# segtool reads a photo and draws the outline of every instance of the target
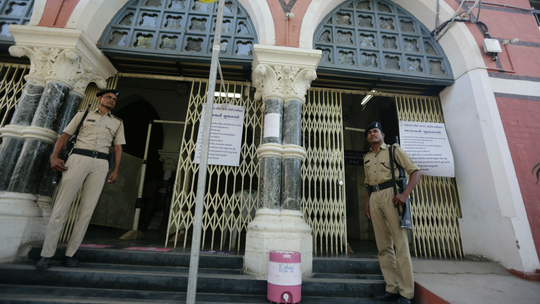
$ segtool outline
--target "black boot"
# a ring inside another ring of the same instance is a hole
[[[409,299],[402,296],[400,296],[399,300],[395,303],[398,304],[410,304],[412,303],[412,299]]]
[[[48,258],[42,257],[41,258],[36,265],[36,269],[43,270],[50,268],[52,265],[52,258]]]
[[[79,266],[79,262],[75,257],[71,257],[65,256],[63,261],[62,264],[62,265],[66,267],[75,268]]]
[[[374,297],[374,298],[376,301],[389,302],[395,302],[401,297],[399,296],[401,295],[397,294],[386,292],[385,294],[379,295]]]

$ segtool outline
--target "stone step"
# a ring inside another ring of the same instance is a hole
[[[26,286],[6,284],[0,284],[0,303],[29,303],[33,304],[44,303],[86,303],[90,304],[101,303],[176,303],[180,304],[185,303],[186,296],[186,292],[170,292],[127,290],[99,289],[93,288],[56,287],[44,286]],[[265,295],[242,295],[197,293],[196,297],[197,303],[203,304],[218,303],[269,303]],[[318,297],[311,297],[303,295],[301,303],[306,304],[376,304],[372,299],[362,298]]]
[[[347,274],[382,274],[381,269],[380,271],[379,263],[377,258],[313,258],[313,273],[324,273]]]
[[[189,267],[190,255],[188,251],[153,252],[143,251],[133,251],[120,248],[103,249],[91,248],[80,248],[77,252],[76,256],[79,261],[86,263],[101,263],[156,266],[168,266]],[[376,275],[381,274],[379,263],[377,258],[327,258],[313,257],[313,273],[320,273]],[[232,269],[243,270],[243,255],[230,254],[214,251],[214,254],[208,254],[201,252],[199,260],[199,268],[222,269]],[[41,248],[32,248],[28,254],[28,258],[35,261],[39,260],[40,256]],[[65,247],[59,247],[54,258],[57,261],[61,261],[65,254]]]
[[[89,288],[181,292],[185,292],[187,288],[189,269],[185,267],[130,265],[89,263],[82,262],[79,268],[70,268],[62,267],[60,262],[54,262],[52,267],[47,270],[36,270],[33,261],[8,264],[0,264],[0,284],[9,284],[51,286],[63,286]],[[306,296],[332,297],[336,295],[343,297],[372,297],[374,293],[384,292],[384,282],[380,279],[361,279],[350,277],[330,277],[318,276],[304,279],[302,283],[302,294]],[[265,295],[267,290],[267,280],[259,280],[250,274],[245,274],[238,270],[224,269],[200,269],[197,285],[199,292],[252,295]]]
[[[168,266],[189,267],[190,261],[190,252],[178,252],[174,251],[168,252],[159,252],[128,250],[115,248],[111,249],[80,248],[75,255],[80,262],[91,263],[102,263],[157,266]],[[223,254],[218,253],[214,254],[206,254],[202,252],[199,259],[199,268],[206,268],[229,269],[243,269],[243,255]],[[28,258],[35,261],[40,259],[41,248],[33,248],[29,251]],[[58,261],[62,260],[65,254],[65,247],[59,247],[53,259]]]

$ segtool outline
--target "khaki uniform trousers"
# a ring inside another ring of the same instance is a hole
[[[68,170],[64,171],[59,187],[58,192],[51,216],[48,225],[47,232],[41,254],[42,257],[50,257],[54,256],[66,216],[75,197],[81,185],[83,185],[79,207],[78,216],[71,235],[66,251],[65,255],[70,257],[74,255],[82,242],[91,218],[101,193],[109,168],[107,160],[88,157],[76,154],[72,154],[66,163]]]
[[[386,283],[386,291],[395,294],[400,294],[404,297],[410,299],[414,298],[414,280],[407,233],[406,229],[401,228],[401,224],[397,210],[391,199],[393,195],[393,188],[389,188],[377,192],[373,192],[370,197],[370,213],[372,220],[378,250],[378,254],[381,270]]]

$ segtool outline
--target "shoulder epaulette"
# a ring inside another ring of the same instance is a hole
[[[122,119],[116,116],[111,113],[111,116],[116,119],[120,121],[120,122],[124,121]]]

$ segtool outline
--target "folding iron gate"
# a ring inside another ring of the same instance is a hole
[[[415,256],[430,257],[463,257],[458,219],[462,216],[457,191],[455,178],[445,177],[422,176],[419,183],[412,193],[411,216],[413,224],[413,249]],[[440,123],[444,123],[444,118],[439,97],[401,96],[396,96],[395,99],[399,121],[410,121]]]
[[[302,130],[303,146],[306,150],[307,156],[303,163],[301,172],[303,187],[301,206],[306,221],[312,230],[314,246],[314,253],[324,253],[329,254],[346,252],[347,236],[345,186],[343,133],[341,92],[335,90],[311,88],[308,93],[308,97],[302,109]]]
[[[246,231],[247,225],[253,218],[258,207],[258,201],[259,165],[256,151],[262,140],[262,118],[261,101],[252,101],[251,87],[245,83],[225,82],[225,93],[220,84],[216,86],[215,104],[230,104],[245,107],[245,112],[241,148],[240,163],[238,167],[215,165],[208,165],[207,182],[204,203],[204,212],[202,220],[202,245],[204,249],[206,243],[212,251],[216,246],[219,250],[240,248],[243,244],[242,232]],[[174,247],[178,246],[179,240],[184,248],[191,244],[186,241],[191,235],[195,206],[199,164],[194,163],[194,158],[198,131],[202,108],[207,99],[207,92],[208,80],[193,80],[191,87],[191,93],[185,121],[185,126],[182,138],[176,178],[170,210],[167,234],[173,234]]]
[[[24,76],[26,76],[30,68],[29,65],[12,64],[4,63],[0,63],[0,128],[4,127],[10,120],[15,110],[17,104],[22,94],[25,83]]]

